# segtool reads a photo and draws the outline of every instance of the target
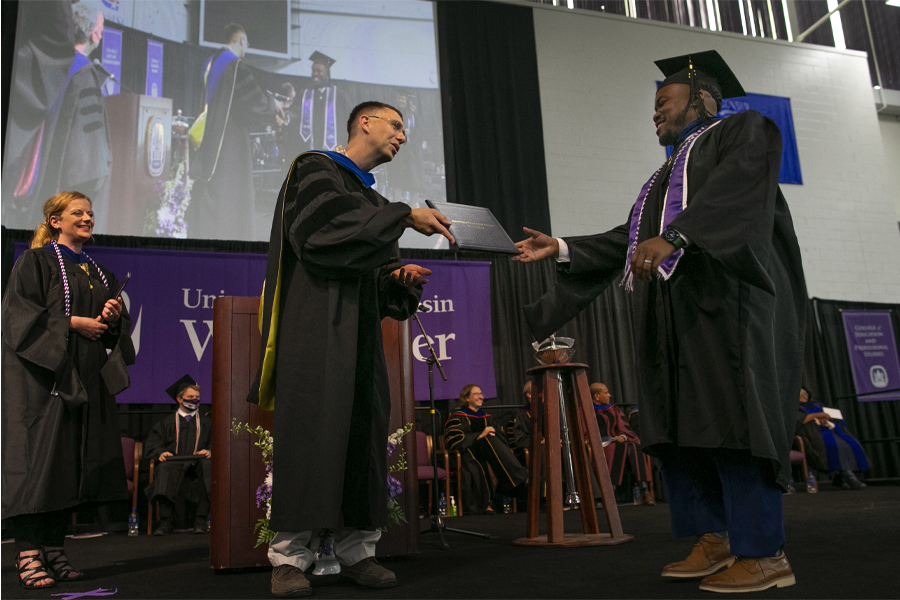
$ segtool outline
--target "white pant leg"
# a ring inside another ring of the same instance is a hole
[[[382,532],[378,530],[373,531],[350,528],[341,528],[334,531],[334,551],[341,564],[351,566],[367,558],[375,556],[375,548]]]
[[[305,571],[312,563],[316,552],[308,547],[313,535],[313,531],[301,531],[299,532],[278,532],[270,543],[267,554],[268,558],[273,566],[288,564]],[[318,545],[318,535],[315,539]]]

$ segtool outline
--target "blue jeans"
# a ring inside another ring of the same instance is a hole
[[[700,536],[706,533],[728,531],[733,555],[753,557],[770,557],[776,555],[785,543],[783,520],[782,489],[775,483],[775,474],[770,461],[752,456],[748,450],[685,448],[675,447],[660,453],[663,464],[662,474],[670,509],[674,537]]]

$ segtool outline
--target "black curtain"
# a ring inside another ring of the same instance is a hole
[[[445,138],[445,161],[447,169],[447,194],[450,201],[489,208],[512,237],[519,240],[523,225],[550,233],[550,219],[532,8],[495,3],[466,1],[438,1],[437,21]]]

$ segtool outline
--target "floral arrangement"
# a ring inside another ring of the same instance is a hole
[[[180,161],[174,169],[175,173],[171,179],[157,182],[156,189],[161,199],[160,205],[151,221],[155,221],[155,228],[151,225],[156,236],[178,238],[183,239],[187,237],[187,225],[184,219],[186,211],[190,204],[193,181],[186,173],[186,161]]]
[[[258,520],[254,530],[257,534],[257,540],[255,547],[269,543],[274,537],[276,532],[270,529],[271,506],[273,478],[273,438],[270,432],[262,427],[251,428],[248,424],[232,420],[231,432],[236,435],[244,430],[256,437],[255,446],[261,449],[266,475],[265,479],[258,487],[256,493],[256,504],[258,508],[265,508],[265,516]],[[407,469],[406,450],[402,448],[394,464],[389,465],[387,482],[388,486],[388,496],[387,501],[389,524],[396,524],[407,521],[403,510],[396,497],[403,491],[401,482],[392,475]],[[390,457],[400,444],[403,437],[412,430],[412,423],[408,423],[388,436],[387,445],[388,456]],[[331,531],[322,531],[323,541],[331,536]]]

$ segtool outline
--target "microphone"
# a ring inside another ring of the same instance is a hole
[[[432,311],[431,307],[425,304],[419,304],[417,308],[418,311],[428,313]]]
[[[120,83],[118,79],[116,78],[114,74],[107,70],[100,60],[96,58],[91,63],[105,75],[107,79],[111,79],[114,83]]]

